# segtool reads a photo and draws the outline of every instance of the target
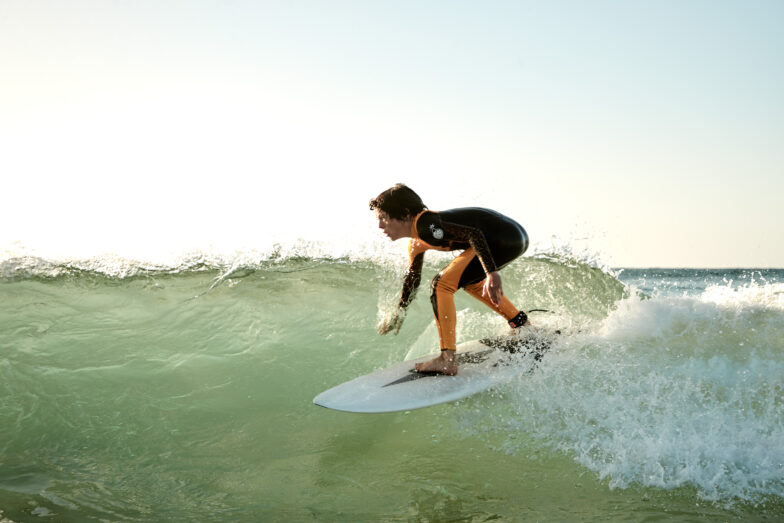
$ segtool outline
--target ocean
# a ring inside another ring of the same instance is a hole
[[[613,269],[574,254],[542,251],[521,258],[502,271],[505,292],[522,309],[548,309],[530,315],[535,328],[562,331],[536,369],[503,386],[454,403],[408,412],[360,416],[313,406],[312,398],[327,388],[401,360],[434,351],[438,340],[424,283],[398,336],[378,336],[375,326],[393,309],[405,267],[391,257],[367,255],[328,256],[307,247],[217,258],[196,254],[166,264],[106,257],[52,261],[27,255],[0,260],[0,521],[784,521],[784,269]],[[464,292],[457,295],[458,342],[506,332],[505,323]],[[445,260],[435,256],[426,263],[423,282],[432,278]]]

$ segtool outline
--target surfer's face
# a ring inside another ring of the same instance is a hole
[[[385,212],[377,209],[376,213],[378,220],[378,227],[393,241],[408,236],[410,225],[409,221],[400,220],[392,218]]]

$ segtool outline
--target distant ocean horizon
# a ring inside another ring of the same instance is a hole
[[[395,306],[405,265],[396,247],[337,253],[313,243],[221,255],[198,252],[169,259],[139,261],[116,256],[51,260],[30,255],[5,256],[0,266],[0,520],[115,521],[231,521],[640,520],[784,520],[784,269],[613,268],[567,251],[537,251],[502,269],[504,292],[522,309],[547,309],[530,315],[534,327],[562,332],[535,372],[523,374],[508,384],[454,403],[416,411],[377,415],[351,415],[316,407],[311,399],[325,389],[387,365],[437,350],[437,336],[424,283],[398,336],[378,336],[375,325]],[[505,322],[465,293],[457,293],[458,341],[506,333]],[[449,256],[437,255],[427,260],[423,281],[433,277]]]

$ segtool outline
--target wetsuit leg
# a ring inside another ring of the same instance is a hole
[[[458,256],[431,281],[431,301],[438,331],[442,350],[456,350],[456,310],[454,302],[454,294],[458,290],[461,277],[466,268],[472,260],[476,259],[476,252],[470,247]]]
[[[466,267],[460,279],[459,288],[463,288],[471,295],[482,302],[509,321],[515,319],[521,312],[506,296],[502,296],[500,304],[496,306],[488,297],[481,295],[486,276],[478,258],[474,258]],[[512,237],[508,243],[491,246],[491,252],[500,269],[518,257],[526,250],[528,242],[526,233],[522,230],[519,239]]]
[[[490,299],[489,296],[483,296],[482,291],[484,283],[484,279],[482,281],[466,286],[465,290],[471,295],[505,318],[508,321],[516,317],[519,313],[519,311],[515,305],[504,295],[501,297],[501,301],[499,305],[494,304]]]

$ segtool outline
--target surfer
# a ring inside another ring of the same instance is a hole
[[[456,375],[458,368],[456,356],[456,310],[453,296],[460,287],[504,317],[513,329],[529,324],[526,313],[518,310],[503,293],[502,282],[498,270],[525,252],[529,242],[525,230],[515,221],[493,210],[473,207],[436,212],[429,211],[417,194],[404,184],[397,184],[370,201],[370,210],[375,211],[379,227],[392,241],[409,237],[409,266],[404,279],[402,293],[396,310],[393,315],[379,326],[379,333],[386,334],[393,331],[396,335],[401,327],[407,309],[420,283],[424,254],[428,250],[452,251],[459,250],[464,251],[434,277],[431,283],[431,300],[440,340],[441,354],[432,360],[415,365],[416,371]]]

